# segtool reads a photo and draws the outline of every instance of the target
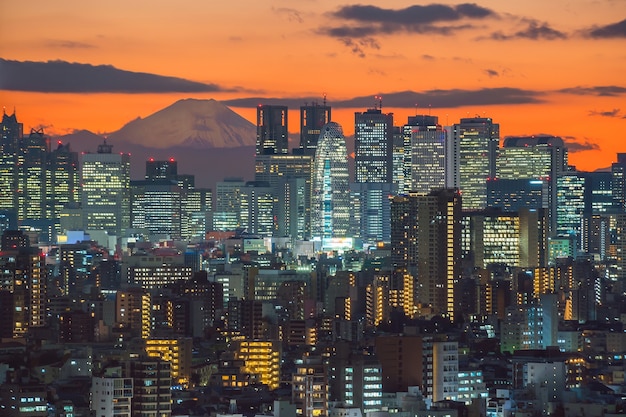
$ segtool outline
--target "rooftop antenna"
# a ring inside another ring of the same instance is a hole
[[[430,103],[429,105],[429,112],[428,114],[430,117],[431,113],[431,109],[432,105]]]
[[[326,107],[327,103],[327,97],[326,93],[323,93],[323,106]]]
[[[415,103],[415,116],[419,115],[418,114],[418,103]]]
[[[375,101],[374,105],[374,109],[377,109],[382,111],[382,96],[375,95],[377,96],[374,96]]]

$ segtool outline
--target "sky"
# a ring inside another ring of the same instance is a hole
[[[298,132],[298,106],[325,98],[333,110],[333,120],[341,123],[347,136],[354,133],[354,113],[375,106],[375,96],[381,96],[383,112],[393,112],[396,126],[404,124],[414,114],[435,114],[443,125],[458,123],[462,117],[490,117],[500,125],[501,136],[548,134],[563,137],[570,151],[570,163],[585,171],[609,166],[626,147],[626,0],[532,0],[518,1],[484,0],[477,3],[452,2],[289,0],[259,1],[147,0],[88,2],[81,0],[0,2],[0,103],[10,115],[14,111],[26,130],[43,127],[49,135],[60,135],[83,129],[102,134],[116,130],[137,117],[145,117],[183,98],[217,99],[255,124],[257,104],[287,104],[290,108],[289,131]]]

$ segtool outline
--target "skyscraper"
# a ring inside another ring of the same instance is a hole
[[[584,219],[590,218],[592,211],[591,190],[589,178],[586,173],[571,171],[559,176],[556,182],[557,194],[556,205],[556,234],[576,236],[578,240],[578,247],[582,248],[586,247],[586,236],[584,236],[583,229]]]
[[[261,181],[269,183],[275,198],[275,214],[277,218],[276,231],[276,236],[289,236],[296,239],[302,239],[309,238],[311,233],[311,195],[312,173],[312,159],[312,155],[257,155],[255,161],[255,181]],[[317,138],[314,143],[317,145]]]
[[[259,105],[257,108],[257,128],[256,155],[281,154],[288,154],[288,110],[286,106],[268,105]]]
[[[446,152],[446,134],[441,125],[438,124],[438,117],[427,115],[418,115],[409,117],[408,122],[404,127],[404,134],[409,136],[410,140],[410,170],[411,174],[409,190],[422,194],[427,194],[433,189],[445,188],[446,184],[446,168],[445,164]]]
[[[146,163],[146,170],[145,179],[154,181],[155,180],[176,180],[178,176],[177,162],[172,157],[168,160],[155,160],[151,157]]]
[[[46,216],[51,219],[59,219],[61,211],[66,205],[78,202],[80,198],[79,193],[80,189],[79,168],[78,153],[71,151],[69,143],[65,145],[58,141],[56,149],[52,150],[48,157],[47,183],[46,190],[47,194],[46,201]]]
[[[183,193],[175,181],[164,179],[158,180],[139,180],[130,182],[131,194],[131,227],[137,229],[146,229],[151,235],[161,238],[182,239],[182,209]]]
[[[350,219],[350,207],[347,151],[342,127],[333,121],[323,127],[319,139],[314,161],[312,200],[312,237],[323,238],[346,237],[348,232]]]
[[[104,144],[98,145],[98,153],[88,153],[83,155],[82,170],[82,207],[84,215],[85,229],[104,230],[120,237],[130,225],[130,154],[112,154],[112,145],[108,145],[105,140]]]
[[[379,242],[390,242],[391,229],[391,206],[390,197],[397,194],[396,185],[387,183],[351,183],[350,186],[352,217],[353,222],[351,227],[352,231],[351,235],[362,239],[364,243],[370,243],[375,244]]]
[[[530,137],[506,137],[503,143],[503,147],[499,150],[496,166],[496,178],[505,180],[522,179],[547,181],[548,185],[548,202],[550,226],[550,232],[554,234],[556,226],[556,182],[558,177],[567,171],[568,162],[567,151],[561,138],[550,136],[532,136]]]
[[[17,194],[12,191],[17,189],[18,177],[18,154],[19,148],[23,135],[23,125],[17,121],[15,111],[10,117],[5,111],[0,126],[0,189],[12,192],[4,192],[0,193],[0,209],[13,211],[17,216]]]
[[[626,153],[617,153],[617,161],[613,163],[611,167],[612,179],[612,188],[613,198],[616,208],[620,212],[626,211]]]
[[[45,137],[43,133],[43,129],[31,130],[28,137],[22,139],[18,152],[18,186],[14,191],[17,196],[17,204],[18,220],[31,219],[41,219],[45,218],[46,196],[46,182],[47,161],[49,152],[49,138]]]
[[[427,196],[411,192],[408,196],[395,196],[392,202],[392,225],[391,236],[392,262],[397,271],[405,271],[414,277],[414,292],[413,301],[417,308],[434,315],[440,314],[453,319],[455,306],[454,293],[454,286],[460,277],[461,235],[461,196],[457,190],[449,189],[432,190]]]
[[[23,337],[32,327],[41,327],[45,325],[46,309],[46,279],[44,271],[42,256],[36,247],[31,247],[27,236],[18,231],[5,231],[2,236],[2,243],[0,257],[0,338],[15,338]]]
[[[65,204],[76,202],[78,186],[78,155],[70,150],[68,145],[64,145],[59,141],[56,150],[51,150],[50,138],[44,135],[43,129],[33,129],[27,137],[23,137],[22,126],[17,120],[15,114],[8,116],[5,112],[0,127],[0,189],[7,191],[0,194],[0,209],[13,213],[20,222],[25,220],[37,222],[43,221],[56,224],[58,230],[60,212]]]
[[[300,107],[300,151],[305,155],[314,156],[321,130],[324,125],[331,121],[331,108],[326,103],[325,98],[322,105],[315,102]]]
[[[366,182],[389,183],[393,181],[392,175],[393,171],[392,167],[393,133],[393,113],[383,114],[380,108],[373,108],[363,112],[355,112],[355,182],[359,183]]]
[[[496,170],[496,155],[499,143],[499,124],[494,124],[491,118],[462,118],[459,124],[455,124],[450,131],[451,135],[448,166],[451,180],[448,185],[460,189],[463,196],[463,209],[479,210],[485,208],[487,204],[487,180],[495,176]]]
[[[269,237],[273,236],[275,230],[274,211],[274,198],[269,182],[248,181],[240,190],[240,227],[245,228],[247,232],[265,237]]]
[[[240,214],[241,189],[246,185],[242,178],[226,178],[216,184],[216,202],[215,211],[213,215],[213,229],[220,231],[233,231],[239,227],[241,223]]]

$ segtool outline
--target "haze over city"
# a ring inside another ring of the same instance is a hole
[[[399,125],[410,115],[428,113],[439,116],[441,124],[453,124],[463,117],[490,117],[501,126],[501,137],[544,133],[563,137],[570,151],[570,163],[585,171],[608,166],[623,149],[617,132],[623,131],[626,120],[624,105],[626,67],[626,9],[624,1],[567,1],[503,3],[498,1],[422,3],[391,1],[380,4],[321,1],[260,3],[256,2],[126,2],[88,3],[76,1],[51,2],[35,1],[0,5],[0,25],[3,43],[0,53],[0,102],[10,113],[14,109],[26,129],[43,127],[48,135],[64,135],[80,128],[103,134],[114,131],[133,119],[147,116],[183,98],[217,99],[254,123],[257,103],[288,105],[293,113],[305,102],[321,101],[324,93],[333,109],[333,120],[341,123],[347,135],[354,133],[354,112],[373,106],[375,95],[380,95],[385,112],[393,112]],[[297,119],[294,113],[289,131],[298,132]]]

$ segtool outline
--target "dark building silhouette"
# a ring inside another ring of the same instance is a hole
[[[288,110],[286,106],[268,105],[259,105],[257,108],[257,128],[256,155],[281,154],[288,154]]]
[[[319,104],[315,102],[300,107],[300,148],[294,150],[294,154],[300,154],[314,156],[316,151],[317,143],[322,127],[327,123],[331,121],[331,107],[326,104],[325,99],[323,104]]]

